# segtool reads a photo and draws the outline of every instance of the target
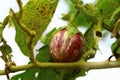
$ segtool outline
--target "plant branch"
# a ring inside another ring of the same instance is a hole
[[[69,63],[59,63],[45,62],[37,62],[37,65],[32,63],[26,65],[16,66],[11,66],[10,65],[9,70],[10,68],[9,73],[11,73],[15,72],[29,69],[34,68],[78,68],[87,70],[98,69],[113,68],[115,68],[120,67],[120,62],[118,61],[108,61],[108,60],[100,62],[88,62],[81,60],[81,61]],[[5,75],[5,70],[0,70],[0,75]]]
[[[25,70],[33,68],[35,68],[35,65],[33,64],[26,64],[28,65],[15,66],[10,66],[9,68],[9,72],[7,73],[11,73],[19,71]],[[0,70],[0,75],[5,75],[5,70]]]
[[[33,49],[34,49],[32,44],[33,42],[34,36],[29,36],[27,44],[29,45],[27,45],[30,52],[31,52],[30,57],[30,61],[34,63],[36,60],[34,57],[34,53]]]
[[[111,38],[115,37],[119,30],[120,20],[120,19],[118,19],[113,29],[111,36]]]
[[[30,58],[31,61],[35,62],[34,53],[32,44],[33,42],[33,40],[36,34],[35,32],[28,29],[27,31],[29,36],[28,39],[28,44],[27,42],[28,46],[27,44],[29,50],[30,50],[31,53]],[[23,10],[22,5],[22,1],[21,0],[17,0],[18,5],[20,10],[19,13],[19,19],[18,20],[20,21],[18,21],[22,28],[23,27],[24,28],[24,26],[26,30],[27,29],[26,25],[25,25],[21,22],[22,20]],[[25,29],[23,29],[23,30],[24,30]]]
[[[77,5],[74,5],[77,10],[81,13],[86,16],[88,20],[94,22],[92,23],[97,24],[98,23],[98,19],[94,16],[92,16],[89,14],[87,12],[84,4],[80,3],[77,3]],[[114,33],[113,28],[111,25],[108,25],[103,22],[102,27],[103,28],[109,31],[110,32]],[[115,37],[118,38],[120,38],[120,34],[116,33]],[[114,27],[116,27],[114,30],[116,30],[116,29],[118,25]],[[119,23],[118,22],[118,24],[119,24]]]

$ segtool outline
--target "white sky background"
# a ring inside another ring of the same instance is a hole
[[[92,70],[88,72],[86,76],[75,79],[77,80],[106,80],[104,79],[109,80],[119,80],[120,73],[120,69],[116,68],[112,69],[106,69]],[[7,27],[4,31],[4,34],[2,34],[6,37],[5,38],[8,42],[8,44],[12,45],[13,53],[14,56],[13,59],[17,64],[18,65],[26,64],[28,62],[28,58],[23,55],[22,54],[19,49],[15,42],[14,43],[15,30],[12,28],[7,29]],[[98,52],[94,59],[89,60],[91,61],[102,61],[107,59],[111,54],[110,46],[111,44],[114,40],[115,39],[110,39],[110,36],[108,36],[107,39],[101,39],[99,47],[100,47],[100,51],[98,51]],[[53,27],[57,27],[55,26],[59,27],[67,24],[65,23],[67,22],[65,22],[61,20],[60,19],[62,13],[67,13],[68,9],[68,8],[64,2],[64,0],[60,0],[60,2],[55,15],[47,30],[46,31],[46,32],[50,30],[52,26]],[[9,14],[9,9],[11,8],[15,10],[16,11],[18,11],[18,7],[16,1],[17,0],[0,0],[0,22],[2,22],[5,17]],[[4,69],[4,63],[0,58],[0,69]],[[0,80],[7,80],[6,77],[7,76],[0,76]],[[85,2],[86,3],[93,2],[93,0],[84,0]],[[25,2],[23,3],[25,3],[29,0],[21,0]],[[81,31],[82,29],[84,33],[84,31],[82,28]],[[12,75],[14,74],[9,74]]]

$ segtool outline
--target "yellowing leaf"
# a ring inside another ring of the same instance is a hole
[[[36,35],[33,40],[32,46],[35,46],[37,42],[40,38],[45,29],[46,29],[52,18],[58,2],[58,0],[53,0],[55,1],[51,0],[31,0],[24,6],[23,10],[23,14],[21,22],[30,30],[32,31],[33,29],[36,33]],[[31,55],[30,54],[30,52],[28,48],[27,41],[29,37],[29,36],[20,26],[17,22],[18,21],[14,19],[13,22],[15,26],[16,30],[16,33],[15,40],[20,48],[23,54],[27,56]]]
[[[58,1],[59,0],[53,0],[55,1],[51,0],[31,0],[24,6],[23,11],[24,9],[23,14],[22,21],[30,30],[34,30],[37,34],[34,39],[34,46],[36,43],[40,38],[43,32],[44,32],[51,20],[51,18],[52,18],[56,8]]]

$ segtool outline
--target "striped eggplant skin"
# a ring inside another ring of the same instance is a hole
[[[75,34],[72,38],[69,37],[67,31],[64,29],[61,30],[55,34],[52,38],[50,42],[50,51],[52,59],[56,62],[74,62],[80,59],[82,55],[83,51],[84,44],[84,40],[83,39],[79,33]]]

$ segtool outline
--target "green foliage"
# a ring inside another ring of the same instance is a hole
[[[89,27],[92,20],[93,22],[93,19],[95,23],[97,21],[96,18],[97,14],[96,9],[94,6],[95,5],[89,4],[84,5],[82,1],[78,0],[77,1],[75,0],[68,1],[66,0],[67,5],[68,3],[69,9],[70,7],[69,13],[65,14],[66,15],[63,15],[62,19],[65,20],[71,21],[74,17],[75,19],[74,20],[74,24],[78,25],[79,26],[85,27]]]
[[[12,50],[10,46],[9,45],[5,45],[6,52],[9,54],[12,53]]]
[[[120,17],[120,6],[116,8],[113,13],[110,19],[109,23],[113,23],[117,21]]]
[[[44,43],[44,45],[48,45],[50,41],[50,39],[51,39],[53,34],[56,32],[56,28],[53,28],[50,32],[49,31],[45,37],[43,35],[40,40],[41,40],[42,43]]]
[[[20,28],[20,26],[17,22],[15,18],[11,19],[13,20],[13,24],[15,25],[16,33],[15,40],[17,43],[23,54],[27,56],[30,56],[30,52],[27,46],[27,44],[28,34]]]
[[[33,38],[33,42],[32,45],[35,46],[37,41],[39,40],[42,34],[50,22],[56,8],[58,1],[58,0],[53,1],[47,0],[48,1],[44,0],[31,0],[24,6],[23,10],[22,23],[23,24],[28,27],[25,27],[32,31],[35,31],[36,33],[36,35],[34,39]],[[27,43],[29,36],[20,26],[14,18],[13,22],[15,26],[16,30],[16,34],[15,39],[23,54],[27,56],[30,56],[30,50],[28,48],[28,43]]]
[[[87,27],[91,24],[90,23],[87,19],[83,14],[79,14],[77,18],[76,19],[76,24],[80,26]]]
[[[48,25],[50,23],[51,19],[52,18],[56,8],[58,1],[59,0],[50,1],[52,0],[31,0],[24,6],[23,11],[23,15],[22,20],[23,24],[25,24],[30,30],[34,30],[36,33],[37,34],[34,39],[34,46],[36,43],[40,38],[42,34]]]
[[[106,18],[110,18],[113,12],[120,4],[120,0],[98,0],[97,4],[96,5],[98,9],[98,13],[100,16],[101,17],[104,19]]]
[[[55,28],[50,31],[46,36],[41,36],[47,27],[51,20],[53,16],[55,10],[57,6],[59,0],[29,0],[29,1],[23,8],[23,14],[21,17],[21,23],[19,22],[18,17],[19,12],[14,15],[15,14],[10,14],[10,15],[6,17],[3,23],[0,23],[0,38],[2,38],[3,29],[9,21],[9,24],[13,23],[15,27],[16,31],[16,33],[15,40],[21,50],[24,55],[30,57],[31,59],[30,53],[31,53],[29,48],[28,42],[31,36],[31,35],[27,33],[27,30],[23,30],[23,29],[20,24],[25,25],[25,29],[28,29],[28,31],[35,31],[36,33],[35,38],[34,36],[33,41],[31,41],[33,49],[36,44],[38,40],[42,40],[40,41],[45,45],[38,50],[37,49],[38,53],[35,58],[37,61],[44,62],[53,62],[53,60],[51,58],[49,47],[50,40],[54,34],[55,33],[60,30],[64,28],[68,31],[69,36],[72,37],[74,34],[79,33],[84,37],[85,43],[84,53],[88,51],[92,49],[94,53],[88,54],[86,59],[83,60],[86,61],[91,58],[94,58],[98,45],[97,39],[95,35],[95,31],[97,31],[101,33],[102,30],[106,30],[105,29],[112,32],[112,29],[113,27],[109,30],[108,29],[109,26],[115,26],[116,23],[120,17],[120,0],[97,0],[97,3],[93,4],[82,4],[84,3],[80,0],[66,0],[66,4],[67,3],[69,7],[69,11],[68,14],[63,15],[62,19],[65,20],[67,20],[69,22],[67,26],[62,27],[58,29]],[[69,69],[65,68],[36,68],[38,67],[30,69],[29,69],[19,74],[15,75],[10,79],[13,80],[49,80],[74,80],[78,77],[87,75],[85,74],[86,70],[79,69],[73,68]],[[116,41],[112,44],[111,49],[115,57],[119,57],[120,55],[120,38],[116,38]],[[6,53],[11,53],[12,51],[11,47],[9,45],[5,44],[5,48],[4,49],[0,49],[5,51],[2,51]],[[78,26],[86,27],[87,29],[84,35],[83,36],[79,30],[78,31]],[[84,54],[83,53],[83,58],[84,56]],[[119,28],[118,31],[119,33]],[[99,21],[100,19],[100,23]]]
[[[92,48],[95,48],[96,44],[94,33],[94,25],[92,23],[91,25],[87,30],[84,35],[86,43],[86,49],[88,50]],[[88,46],[88,44],[89,44],[89,45]]]
[[[119,58],[120,54],[120,46],[119,48],[120,44],[120,39],[118,39],[112,44],[111,48],[113,55],[117,58]]]
[[[18,79],[25,80],[29,79],[32,80],[49,80],[47,79],[52,80],[74,80],[79,76],[85,76],[85,72],[87,72],[85,70],[77,69],[47,69],[42,68],[38,69],[30,69],[25,71],[25,72],[18,74],[14,76],[13,76],[11,80],[20,80]],[[44,47],[40,48],[38,55],[36,57],[37,60],[43,62],[51,62],[52,61],[50,55],[49,46],[48,45],[46,46],[42,46]],[[39,75],[35,76],[36,72],[38,74]]]
[[[28,70],[27,70],[24,72],[16,75],[11,78],[11,80],[29,80],[27,79],[32,80],[39,80],[35,78],[37,77],[35,75],[38,70],[39,69],[30,69]]]
[[[57,80],[58,79],[59,80],[60,76],[59,78],[58,75],[56,75],[53,69],[42,69],[39,74],[38,77],[39,80],[49,80],[47,79],[52,80]]]
[[[46,46],[43,46],[42,49],[41,47],[39,51],[38,49],[39,52],[37,56],[36,57],[37,60],[43,62],[50,62],[51,60],[49,47],[47,44]]]
[[[97,47],[96,40],[94,34],[95,36],[94,31],[94,24],[91,24],[91,25],[87,30],[84,35],[85,41],[85,52],[89,50],[95,51],[94,52],[90,54],[85,58],[88,59],[94,58],[94,57],[96,53],[97,49]]]
[[[4,37],[3,36],[3,31],[8,22],[8,15],[4,20],[3,22],[0,22],[0,38]]]

